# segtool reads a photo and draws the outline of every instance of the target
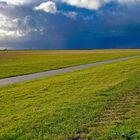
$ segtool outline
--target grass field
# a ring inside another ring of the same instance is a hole
[[[99,66],[92,68],[75,72],[65,74],[42,79],[12,85],[3,87],[0,87],[0,139],[5,140],[32,140],[36,139],[43,140],[73,140],[79,137],[83,140],[128,140],[140,140],[140,58],[135,58],[130,60]],[[95,61],[91,59],[88,61]],[[79,56],[78,58],[79,62],[80,63]]]
[[[9,77],[26,74],[38,72],[55,69],[67,67],[77,65],[89,63],[106,60],[124,57],[140,54],[140,50],[90,50],[88,51],[0,51],[0,78],[4,78]]]

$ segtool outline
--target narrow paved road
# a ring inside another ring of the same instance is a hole
[[[9,85],[7,84],[12,84],[25,81],[31,80],[39,78],[51,76],[60,74],[68,72],[71,72],[87,68],[94,67],[100,65],[107,64],[111,63],[116,62],[127,60],[133,58],[135,58],[140,57],[140,55],[136,55],[138,56],[131,56],[129,57],[116,59],[112,60],[108,60],[100,62],[93,63],[89,64],[79,65],[81,66],[75,66],[67,68],[58,69],[56,70],[52,70],[44,72],[42,72],[31,74],[20,76],[13,77],[2,79],[0,79],[0,86]]]

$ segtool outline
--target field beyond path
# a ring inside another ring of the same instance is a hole
[[[28,74],[46,71],[49,70],[53,70],[74,66],[91,63],[105,61],[105,60],[109,60],[131,56],[139,55],[140,53],[140,49],[120,50],[122,49],[118,50],[91,50],[71,51],[0,51],[0,79],[5,78],[11,77]]]

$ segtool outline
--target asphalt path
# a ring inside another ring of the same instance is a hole
[[[134,58],[140,57],[140,55],[136,55],[138,56],[131,56],[123,58],[116,59],[103,61],[102,62],[98,62],[87,64],[80,65],[78,66],[74,66],[66,68],[59,69],[55,70],[45,71],[46,72],[41,72],[30,74],[19,76],[13,77],[2,79],[0,79],[0,86],[3,86],[16,83],[20,82],[27,81],[35,79],[40,78],[51,76],[52,76],[65,73],[70,72],[76,71],[88,68],[97,66],[101,65],[106,64],[117,62],[128,60]]]

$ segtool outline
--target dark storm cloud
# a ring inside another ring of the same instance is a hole
[[[139,42],[140,34],[140,18],[137,13],[140,13],[140,5],[137,1],[137,4],[119,4],[123,2],[122,0],[108,2],[98,7],[96,10],[87,8],[88,4],[83,6],[85,8],[80,7],[82,3],[77,3],[76,6],[67,2],[62,2],[55,0],[52,2],[56,2],[55,5],[51,5],[51,3],[46,3],[49,1],[39,0],[34,2],[26,3],[26,0],[21,1],[25,4],[19,4],[19,1],[15,0],[13,4],[8,4],[9,0],[0,2],[0,34],[1,32],[0,41],[0,47],[10,47],[16,49],[79,49],[105,48],[118,48],[122,47],[127,48],[134,47],[136,48],[140,46],[140,40]],[[56,9],[52,9],[55,7],[48,7],[50,6],[56,6]],[[35,9],[35,7],[39,7],[39,10]],[[54,11],[48,11],[50,10],[56,10]],[[5,26],[6,22],[8,24]]]

